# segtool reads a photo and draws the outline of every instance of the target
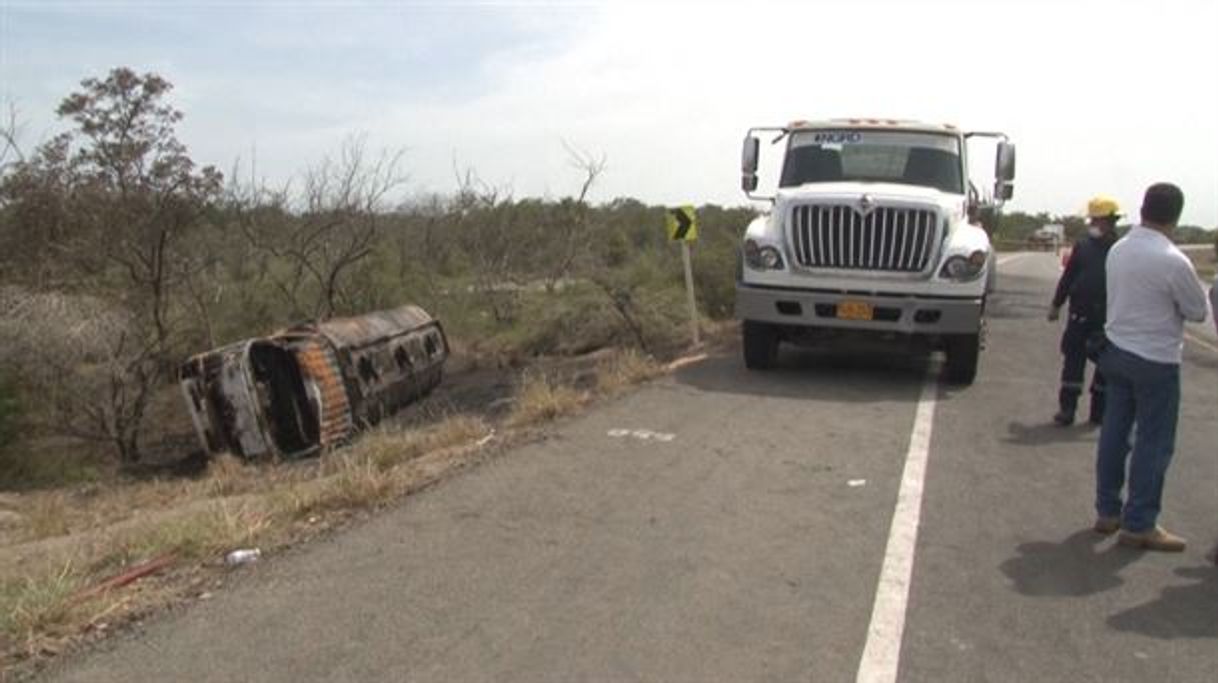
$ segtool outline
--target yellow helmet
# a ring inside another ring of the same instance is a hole
[[[1087,207],[1087,218],[1094,218],[1116,217],[1120,215],[1119,206],[1115,199],[1104,195],[1097,195],[1089,200]]]

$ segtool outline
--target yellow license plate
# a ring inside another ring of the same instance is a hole
[[[872,305],[866,302],[854,301],[843,301],[837,305],[836,313],[836,317],[840,319],[851,320],[860,320],[869,321],[873,319],[874,315],[874,309]]]

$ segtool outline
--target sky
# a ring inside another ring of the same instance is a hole
[[[607,163],[589,197],[598,202],[629,196],[649,203],[746,205],[739,186],[740,142],[749,126],[780,125],[793,120],[869,116],[955,123],[967,129],[1005,131],[1019,148],[1014,210],[1077,215],[1091,194],[1109,194],[1133,215],[1147,184],[1174,181],[1186,194],[1183,224],[1218,225],[1218,2],[1179,0],[1128,2],[956,0],[770,3],[314,2],[131,1],[75,2],[0,0],[0,101],[16,105],[27,150],[66,126],[54,116],[55,105],[86,77],[101,77],[117,65],[160,74],[175,85],[169,100],[186,115],[177,132],[196,161],[282,184],[338,150],[345,139],[362,135],[371,149],[402,150],[409,195],[453,191],[464,169],[516,197],[576,195],[583,177],[571,161],[572,148]],[[990,170],[991,161],[973,158],[974,169]]]

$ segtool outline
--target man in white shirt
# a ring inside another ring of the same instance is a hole
[[[1207,315],[1206,297],[1190,260],[1169,240],[1183,208],[1183,193],[1174,184],[1160,183],[1147,188],[1141,209],[1141,222],[1111,248],[1107,261],[1107,320],[1105,331],[1109,342],[1098,363],[1107,380],[1107,399],[1097,454],[1096,532],[1108,534],[1121,530],[1119,541],[1122,545],[1161,551],[1183,551],[1186,542],[1157,525],[1166,471],[1174,450],[1180,392],[1180,365],[1182,354],[1184,321],[1204,321]],[[1122,504],[1128,459],[1128,498]],[[1131,454],[1130,435],[1137,425]]]

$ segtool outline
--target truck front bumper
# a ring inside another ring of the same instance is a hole
[[[975,334],[980,332],[983,307],[983,297],[938,297],[922,295],[859,293],[754,286],[737,283],[735,310],[737,319],[793,326],[864,330],[924,335]],[[839,317],[839,308],[843,303],[856,310],[869,307],[872,315],[870,321]]]

